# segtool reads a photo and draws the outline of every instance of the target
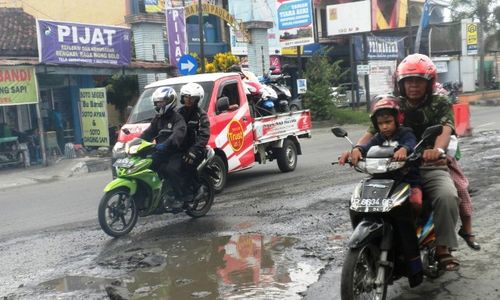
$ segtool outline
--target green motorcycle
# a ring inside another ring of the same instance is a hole
[[[203,217],[210,209],[214,200],[214,192],[213,181],[210,177],[214,173],[209,166],[215,154],[213,149],[207,148],[207,155],[197,168],[197,175],[190,187],[194,196],[199,186],[204,185],[203,193],[194,197],[180,210],[173,210],[166,208],[174,199],[172,189],[167,180],[162,179],[156,172],[150,169],[152,162],[152,155],[155,151],[155,144],[146,141],[139,138],[136,138],[126,144],[125,151],[127,156],[116,160],[113,166],[117,171],[117,177],[104,188],[105,193],[100,202],[98,210],[98,218],[100,226],[105,233],[113,237],[119,237],[129,233],[134,228],[139,216],[143,217],[155,214],[184,212],[194,218]]]

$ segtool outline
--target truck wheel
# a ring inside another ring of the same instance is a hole
[[[296,168],[297,160],[297,152],[296,147],[294,143],[288,139],[285,139],[283,143],[283,148],[275,148],[274,151],[275,157],[276,157],[279,169],[283,172],[288,172],[292,171]]]
[[[221,193],[224,188],[226,183],[227,177],[227,169],[225,164],[223,160],[219,155],[215,155],[212,162],[210,166],[214,170],[217,175],[218,178],[212,178],[213,184],[213,186],[215,193]]]

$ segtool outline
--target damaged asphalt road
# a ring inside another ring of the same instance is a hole
[[[313,139],[304,142],[304,155],[300,157],[297,171],[289,173],[279,173],[275,164],[260,166],[231,176],[228,188],[216,198],[216,203],[206,217],[193,220],[183,214],[157,216],[139,220],[138,224],[128,237],[112,240],[99,229],[94,216],[90,221],[67,224],[0,240],[0,299],[32,299],[47,298],[70,299],[88,298],[101,299],[158,299],[339,299],[339,277],[346,241],[351,232],[347,208],[347,201],[354,185],[363,176],[346,167],[331,166],[330,163],[346,145],[343,141],[333,138],[326,128],[314,133]],[[500,178],[500,131],[486,131],[459,139],[463,155],[461,163],[473,186],[474,228],[483,249],[479,252],[471,251],[461,239],[456,254],[461,263],[461,271],[448,273],[438,279],[426,280],[420,287],[409,289],[405,280],[399,280],[389,288],[390,299],[498,299],[500,295],[497,285],[499,272],[493,265],[499,260],[500,238],[497,234],[500,226],[498,221]],[[354,141],[363,130],[354,128],[349,130]],[[100,195],[97,187],[94,195]]]

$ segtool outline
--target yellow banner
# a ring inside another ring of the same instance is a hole
[[[106,99],[106,88],[82,88],[80,91],[80,103],[82,127],[83,144],[86,146],[110,146],[109,139],[108,121]]]
[[[476,45],[478,41],[477,26],[478,25],[474,23],[470,23],[466,25],[466,35],[467,45]]]
[[[32,67],[2,66],[0,69],[0,106],[27,104],[33,104],[38,102],[38,94],[36,80],[35,69]]]
[[[298,53],[297,48],[300,48],[300,54],[303,54],[303,46],[298,46],[300,47],[286,47],[282,48],[281,53],[283,55],[297,55]]]

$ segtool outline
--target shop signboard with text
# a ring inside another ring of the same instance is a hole
[[[82,128],[83,145],[88,146],[109,146],[110,144],[109,140],[108,119],[107,109],[106,92],[106,88],[80,88],[80,105]]]
[[[35,71],[33,67],[7,66],[0,66],[0,106],[30,104],[38,103],[38,95]]]
[[[171,64],[175,64],[179,62],[179,59],[187,53],[187,45],[186,24],[185,13],[183,7],[179,8],[173,8],[167,7],[165,12],[166,16],[167,31],[168,33],[169,57]]]
[[[37,35],[38,43],[39,61],[45,63],[84,65],[108,65],[125,66],[130,64],[131,58],[131,43],[130,41],[131,33],[129,28],[113,26],[75,23],[41,20],[37,20]]]

